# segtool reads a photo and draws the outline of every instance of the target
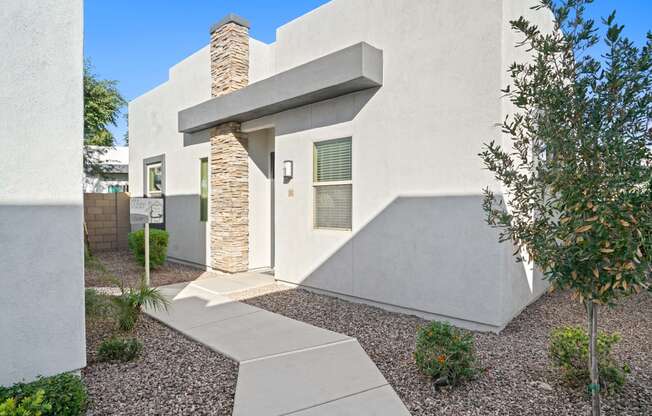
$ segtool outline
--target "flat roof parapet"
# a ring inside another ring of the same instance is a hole
[[[358,91],[382,86],[383,61],[382,50],[377,49],[364,42],[360,42],[351,46],[321,57],[224,95],[215,97],[189,108],[182,110],[178,113],[178,131],[185,133],[191,133],[206,129],[230,121],[243,122]]]

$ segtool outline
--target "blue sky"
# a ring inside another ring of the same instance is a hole
[[[251,23],[250,35],[264,42],[274,42],[277,27],[327,2],[327,0],[295,0],[289,1],[243,0],[85,0],[85,56],[91,59],[97,74],[103,78],[117,80],[119,89],[127,100],[131,100],[166,80],[169,67],[204,46],[208,40],[208,27],[226,14],[232,12],[247,18]],[[640,45],[644,41],[646,31],[652,29],[652,0],[596,0],[589,10],[591,17],[598,18],[606,15],[616,7],[619,22],[626,25],[625,34]],[[122,119],[118,126],[111,129],[120,143],[127,127]]]

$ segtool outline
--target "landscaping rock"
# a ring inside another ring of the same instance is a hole
[[[582,305],[571,300],[569,293],[554,293],[543,297],[528,307],[499,334],[474,333],[480,366],[485,369],[475,380],[454,388],[434,389],[434,383],[417,370],[412,356],[417,328],[428,322],[418,317],[394,313],[376,308],[277,284],[233,295],[235,299],[302,321],[356,338],[412,413],[416,416],[447,415],[515,415],[522,416],[545,415],[587,415],[591,405],[583,389],[572,389],[564,385],[555,370],[551,368],[547,353],[550,329],[566,325],[586,325],[586,319]],[[634,416],[652,415],[652,297],[648,292],[623,300],[613,309],[602,308],[599,319],[601,330],[620,332],[622,340],[614,349],[615,358],[629,364],[632,369],[622,392],[603,397],[602,403],[605,415]],[[535,379],[536,385],[529,384]]]
[[[112,323],[90,323],[87,327],[87,354],[88,366],[81,372],[90,396],[91,404],[87,416],[112,415],[211,415],[226,416],[232,414],[237,374],[237,363],[189,339],[144,315],[136,327],[134,334],[144,345],[141,356],[132,362],[121,362],[101,363],[96,361],[96,352],[100,341],[110,336]]]
[[[547,391],[553,391],[553,388],[547,383],[540,381],[533,381],[529,383],[532,387],[541,389]]]
[[[135,286],[139,284],[140,280],[144,274],[144,268],[137,263],[132,253],[125,250],[115,251],[99,252],[95,253],[91,261],[87,262],[85,270],[85,283],[86,287],[108,287],[115,286],[112,280],[116,278],[123,282],[127,286]],[[197,279],[205,271],[200,269],[168,261],[164,265],[151,270],[150,277],[152,286],[158,286],[191,281]]]

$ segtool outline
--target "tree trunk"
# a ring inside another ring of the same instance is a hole
[[[590,379],[590,383],[589,388],[591,396],[592,408],[592,416],[600,416],[600,393],[599,374],[597,352],[597,317],[598,309],[597,305],[590,300],[587,303],[587,308],[589,324],[589,357]]]

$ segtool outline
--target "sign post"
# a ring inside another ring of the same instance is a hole
[[[132,197],[130,200],[130,222],[133,224],[144,224],[145,275],[145,282],[148,287],[150,284],[150,261],[149,254],[150,248],[149,239],[150,223],[163,223],[164,213],[164,204],[162,198],[148,198]]]
[[[150,227],[148,221],[144,226],[144,241],[145,263],[145,280],[146,286],[150,287],[150,267],[149,262],[150,264],[149,251],[149,231]]]

